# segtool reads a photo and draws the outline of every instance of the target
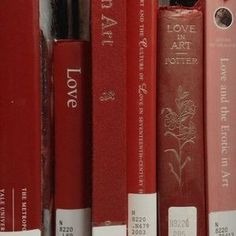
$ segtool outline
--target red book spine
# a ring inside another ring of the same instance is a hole
[[[126,169],[127,164],[126,155],[126,81],[126,20],[126,0],[101,1],[93,0],[92,3],[92,55],[93,77],[93,192],[92,196],[93,208],[92,216],[93,226],[93,235],[109,235],[119,236],[126,235],[127,211],[127,184]]]
[[[43,208],[42,210],[43,202],[42,193],[44,193],[42,178],[43,169],[41,153],[41,114],[42,110],[41,95],[41,85],[40,81],[41,77],[40,38],[39,13],[39,2],[30,0],[16,0],[13,4],[6,0],[0,1],[0,40],[1,47],[0,62],[0,78],[1,82],[0,93],[0,164],[0,234],[6,236],[8,232],[25,231],[16,235],[41,235]]]
[[[235,79],[236,71],[236,28],[235,24],[236,10],[236,2],[231,0],[226,1],[220,0],[206,2],[205,38],[206,52],[206,112],[207,160],[208,190],[207,188],[208,202],[209,232],[209,236],[228,235],[236,235],[236,180],[236,147],[235,143],[236,137],[236,129],[235,125],[236,115],[236,108],[235,104],[236,96],[236,83]]]
[[[185,235],[206,236],[205,217],[205,192],[204,169],[204,153],[203,112],[203,13],[198,7],[192,8],[170,7],[160,7],[158,14],[158,24],[159,28],[158,37],[158,62],[159,66],[158,71],[158,132],[159,136],[158,143],[158,168],[159,208],[159,233],[163,236]]]
[[[54,43],[53,67],[54,87],[55,125],[55,197],[56,221],[56,235],[63,235],[68,228],[73,235],[90,236],[90,198],[89,192],[90,188],[89,175],[89,156],[90,152],[89,141],[89,109],[90,105],[89,92],[89,78],[90,72],[89,53],[89,43],[76,41],[65,41],[59,40]]]
[[[156,0],[150,0],[144,3],[137,1],[129,0],[127,3],[127,23],[128,39],[127,56],[128,60],[127,77],[127,128],[128,172],[128,192],[129,214],[129,235],[140,235],[139,220],[141,217],[145,226],[141,230],[143,235],[153,236],[157,235],[156,182],[156,52],[157,10]]]

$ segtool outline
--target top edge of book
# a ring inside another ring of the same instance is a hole
[[[202,7],[203,3],[202,4],[202,0],[190,0],[192,1],[188,0],[159,0],[159,7],[175,8],[179,8],[183,9],[184,8],[189,9],[193,9],[197,8]]]

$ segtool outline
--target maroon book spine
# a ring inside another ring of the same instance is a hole
[[[55,121],[55,199],[56,221],[56,235],[63,235],[66,231],[66,229],[70,229],[70,233],[77,235],[90,236],[90,188],[89,175],[90,177],[89,158],[90,151],[89,142],[89,118],[90,98],[89,90],[90,68],[90,48],[88,42],[65,40],[59,40],[54,43],[53,65]]]
[[[93,77],[93,183],[92,206],[93,235],[126,235],[127,211],[127,183],[126,170],[127,166],[126,153],[126,57],[126,0],[101,1],[93,0],[92,3],[92,55]]]
[[[1,48],[0,61],[0,78],[1,82],[0,95],[0,163],[1,161],[0,170],[0,235],[7,236],[9,232],[13,233],[19,231],[17,235],[41,235],[43,228],[43,215],[50,216],[50,201],[43,197],[45,192],[44,186],[46,181],[44,168],[48,160],[44,159],[42,147],[46,147],[46,132],[42,133],[42,128],[46,126],[46,119],[49,123],[51,119],[45,117],[48,104],[47,102],[43,103],[41,91],[43,91],[41,79],[46,76],[47,72],[40,71],[44,64],[41,60],[42,52],[40,49],[41,39],[39,20],[39,1],[25,0],[16,0],[13,4],[6,0],[0,1],[0,40]],[[47,208],[48,211],[43,211],[43,207]]]
[[[127,30],[128,34],[127,51],[127,66],[127,121],[127,148],[128,152],[127,156],[128,162],[128,200],[129,212],[128,217],[129,221],[129,235],[144,235],[153,236],[157,235],[157,211],[156,206],[157,202],[156,187],[156,54],[156,42],[157,27],[156,23],[157,19],[157,0],[150,0],[144,3],[139,1],[131,0],[127,0]],[[140,217],[144,226],[141,230],[139,224]]]
[[[203,11],[198,7],[189,8],[179,7],[160,7],[158,15],[158,25],[159,29],[158,36],[158,128],[158,173],[159,211],[159,235],[164,236],[184,235],[199,236],[205,236],[207,231],[205,225],[205,195],[204,162],[203,103]]]

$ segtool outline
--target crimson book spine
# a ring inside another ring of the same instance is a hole
[[[126,149],[126,74],[127,76],[126,65],[127,60],[126,55],[126,0],[109,0],[103,1],[92,0],[92,51],[93,83],[93,183],[92,206],[93,236],[107,235],[120,236],[126,235],[127,227],[127,178],[126,174],[127,170]]]
[[[129,0],[127,3],[127,30],[128,34],[127,49],[127,98],[127,136],[128,184],[128,222],[129,226],[128,235],[144,235],[153,236],[157,235],[157,210],[156,206],[157,202],[156,185],[156,57],[157,13],[157,5],[156,0],[151,0],[147,2]],[[139,223],[144,224],[141,228]]]
[[[204,133],[203,120],[204,116],[203,111],[203,13],[200,5],[197,3],[194,7],[178,6],[160,6],[158,14],[158,83],[158,131],[159,137],[158,142],[158,182],[159,204],[159,235],[164,236],[184,235],[199,236],[206,236],[205,211],[205,189],[204,166]]]
[[[49,185],[47,176],[50,175],[47,167],[50,162],[50,153],[46,153],[50,144],[49,131],[43,129],[50,126],[50,115],[46,112],[50,103],[45,101],[41,92],[46,90],[43,86],[46,82],[48,70],[46,64],[50,54],[46,49],[43,53],[43,41],[41,37],[40,26],[44,25],[47,29],[47,25],[39,14],[39,8],[44,4],[38,1],[24,0],[16,0],[13,4],[8,1],[4,0],[0,2],[0,41],[1,45],[0,64],[0,77],[2,85],[0,89],[0,159],[1,163],[0,168],[0,216],[0,234],[5,236],[10,235],[41,235],[49,230],[49,225],[43,226],[44,218],[50,220],[51,208],[51,192],[45,192],[45,185]],[[48,56],[43,62],[42,58],[45,52]]]
[[[65,234],[67,230],[74,235],[90,236],[91,220],[90,200],[89,163],[90,148],[89,145],[89,120],[90,96],[89,92],[90,50],[88,42],[68,40],[59,40],[54,43],[53,66],[54,88],[55,134],[55,199],[56,221],[56,235],[60,236]]]
[[[235,159],[236,149],[235,143],[236,137],[236,130],[235,126],[236,112],[234,100],[236,99],[235,93],[236,85],[234,78],[236,73],[235,60],[236,62],[236,29],[235,25],[236,9],[236,1],[230,1],[217,0],[215,1],[206,1],[205,39],[206,53],[206,111],[207,117],[206,121],[207,151],[207,163],[208,191],[207,189],[208,200],[209,236],[230,235],[236,235],[236,226],[235,222],[236,218],[236,174],[235,170],[236,164],[236,157]]]

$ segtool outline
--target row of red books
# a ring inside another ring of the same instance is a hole
[[[236,73],[236,2],[232,0],[159,0],[159,7],[156,0],[91,0],[91,6],[88,0],[13,0],[1,0],[0,5],[0,170],[0,236],[38,236],[42,235],[71,236],[178,236],[236,236],[236,143],[236,109],[234,104],[236,84],[233,79]],[[89,22],[91,22],[91,44],[89,40]]]

